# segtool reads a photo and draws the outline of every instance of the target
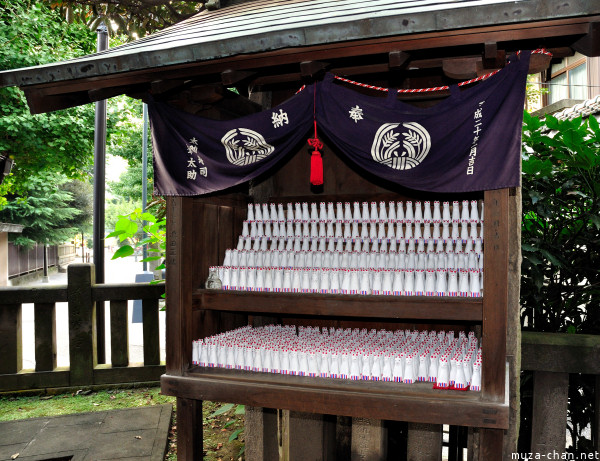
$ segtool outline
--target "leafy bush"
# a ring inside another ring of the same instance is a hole
[[[521,317],[523,329],[535,331],[600,334],[599,292],[600,288],[600,174],[600,131],[598,122],[592,115],[585,121],[580,117],[570,121],[560,121],[549,115],[542,121],[525,113],[523,132],[523,213],[522,238]],[[592,375],[571,375],[569,389],[569,419],[567,427],[572,439],[571,452],[592,451],[592,442],[581,433],[592,422],[594,389]],[[531,374],[524,373],[522,381],[521,404],[522,411],[521,432],[519,441],[522,451],[529,451],[532,386]]]
[[[599,255],[600,231],[600,131],[597,120],[593,116],[584,121],[580,117],[570,121],[560,121],[549,115],[543,122],[526,114],[524,120],[523,143],[524,147],[523,170],[523,207],[522,250],[523,256],[521,289],[522,323],[524,328],[538,331],[600,333],[598,298],[600,291],[600,260]]]

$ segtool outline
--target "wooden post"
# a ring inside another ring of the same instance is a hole
[[[342,461],[350,459],[351,455],[352,426],[352,417],[338,416],[336,423],[336,432],[335,436],[336,444],[336,461]]]
[[[74,386],[81,385],[93,385],[94,368],[97,363],[95,317],[95,308],[96,304],[92,297],[92,284],[95,276],[94,266],[90,264],[71,264],[68,268],[68,283],[67,290],[69,326],[70,379],[70,385]]]
[[[503,441],[504,431],[500,429],[480,429],[479,448],[479,460],[482,461],[503,460]]]
[[[202,401],[179,398],[176,400],[178,433],[177,438],[177,451],[178,460],[183,461],[203,461],[203,437],[202,414]]]
[[[129,342],[128,319],[128,311],[127,300],[110,300],[110,321],[111,343],[111,365],[114,367],[127,367],[129,364]],[[144,339],[144,349],[146,344]]]
[[[159,324],[158,299],[142,299],[142,306],[143,328],[144,359],[144,365],[156,365],[160,364]]]
[[[442,425],[434,424],[426,424],[408,423],[407,461],[441,461],[442,457]]]
[[[505,459],[510,459],[511,453],[516,452],[519,433],[520,417],[520,386],[521,364],[521,334],[520,311],[520,288],[521,266],[522,259],[521,254],[521,215],[522,211],[521,188],[515,188],[509,196],[508,209],[509,235],[508,249],[509,253],[508,268],[507,330],[506,354],[509,367],[509,428],[504,439],[504,447]]]
[[[282,439],[280,456],[280,460],[284,461],[303,461],[307,460],[316,461],[324,461],[334,459],[335,453],[335,418],[317,414],[299,412],[286,410],[282,410],[283,417],[281,426]]]
[[[534,371],[533,393],[533,406],[531,452],[535,454],[545,455],[553,452],[564,453],[566,443],[566,425],[567,417],[569,373]]]
[[[351,461],[382,461],[387,459],[387,428],[385,428],[383,421],[364,418],[352,418],[351,453]]]
[[[167,197],[167,226],[166,285],[167,305],[166,314],[167,318],[166,337],[166,374],[180,375],[187,370],[191,362],[192,336],[192,317],[191,313],[192,299],[192,251],[193,233],[192,224],[193,202],[191,198],[173,197]]]
[[[485,244],[484,259],[483,315],[482,340],[483,358],[482,371],[482,398],[490,401],[501,402],[505,401],[506,342],[507,309],[508,295],[508,189],[485,191],[484,240]]]
[[[251,461],[275,460],[279,458],[278,449],[278,416],[276,410],[257,407],[246,406],[245,411],[245,460]]]
[[[56,368],[57,362],[56,327],[56,308],[54,303],[34,303],[34,310],[35,349],[35,360],[36,362],[35,371],[51,371]]]
[[[18,373],[22,368],[22,308],[21,304],[9,304],[0,306],[0,374],[11,374]]]

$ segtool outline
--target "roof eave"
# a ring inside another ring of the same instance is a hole
[[[377,38],[394,37],[404,37],[415,34],[477,28],[489,25],[516,25],[539,21],[549,21],[558,19],[577,18],[585,22],[595,15],[600,15],[600,2],[591,3],[586,0],[575,0],[568,2],[516,2],[470,7],[467,15],[464,7],[440,11],[432,11],[332,24],[327,26],[310,26],[229,39],[197,43],[190,43],[165,49],[158,49],[132,53],[124,52],[113,57],[108,53],[95,54],[68,61],[0,72],[0,87],[7,86],[26,87],[36,85],[53,84],[65,81],[103,77],[114,74],[202,63],[217,59],[224,59],[243,55],[327,44],[333,44]],[[599,18],[592,18],[596,23]]]

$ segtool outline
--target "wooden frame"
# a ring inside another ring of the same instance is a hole
[[[194,426],[199,414],[202,400],[219,400],[255,406],[358,417],[471,426],[480,428],[481,460],[501,459],[504,430],[508,428],[509,411],[506,356],[509,244],[509,189],[484,192],[485,217],[484,236],[484,295],[481,299],[362,296],[342,295],[224,292],[202,289],[203,274],[193,255],[201,254],[206,271],[211,257],[221,259],[220,229],[237,225],[218,221],[225,213],[230,221],[237,215],[241,226],[248,198],[227,196],[210,198],[169,198],[168,202],[167,321],[167,374],[161,378],[162,392],[177,397],[190,411],[179,416],[178,427],[192,433],[200,429]],[[322,322],[351,320],[376,322],[383,325],[403,320],[418,323],[439,322],[481,325],[483,357],[482,392],[433,391],[430,384],[405,385],[393,383],[370,383],[273,375],[232,370],[206,369],[190,365],[192,339],[219,331],[227,324],[234,324],[231,315],[243,323],[246,315],[290,318],[297,317],[318,319]],[[209,225],[219,222],[217,229],[204,229],[201,239],[195,238],[191,219],[201,208],[203,221]],[[181,439],[186,445],[183,459],[196,459],[199,441],[193,437]],[[291,195],[280,200],[294,201],[299,198]],[[316,200],[326,199],[317,195]],[[211,243],[212,248],[202,246]]]

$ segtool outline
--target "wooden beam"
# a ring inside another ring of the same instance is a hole
[[[304,293],[277,293],[211,290],[196,290],[193,295],[195,309],[242,312],[258,312],[274,314],[293,314],[301,309],[305,315],[315,315],[353,317],[360,317],[367,313],[372,318],[403,319],[438,319],[469,322],[477,322],[482,320],[482,298],[401,296],[347,295],[335,295]]]
[[[595,57],[600,56],[600,21],[598,22],[594,22],[589,24],[589,29],[586,35],[580,39],[572,45],[573,49],[589,57]]]
[[[505,50],[499,50],[497,46],[497,42],[487,42],[484,44],[483,65],[483,69],[495,69],[504,67],[506,60],[506,54]]]
[[[446,424],[503,429],[508,429],[508,404],[483,401],[478,392],[444,391],[433,390],[430,383],[404,385],[395,383],[325,379],[265,373],[257,373],[235,370],[196,367],[183,376],[163,375],[161,379],[161,389],[164,394],[187,398],[240,403],[258,407],[268,407],[323,414],[335,414],[345,416],[424,423]]]
[[[28,88],[23,88],[27,101],[29,107],[30,113],[34,115],[86,104],[91,102],[87,91],[77,92],[69,92],[68,87],[61,90],[66,92],[52,95],[44,95],[32,88],[26,87]]]
[[[314,79],[325,71],[329,67],[328,63],[317,61],[304,61],[300,63],[300,73],[303,79]]]
[[[528,73],[531,74],[536,74],[541,72],[545,70],[549,67],[552,57],[542,54],[532,54],[530,59],[530,63]]]
[[[483,68],[481,56],[474,58],[443,59],[442,63],[442,68],[443,72],[447,77],[458,80],[462,80],[474,78],[478,76],[478,71]]]
[[[583,373],[600,375],[600,336],[576,334],[531,332],[523,331],[521,341],[522,351],[521,368],[524,370],[543,371],[561,373]]]
[[[403,51],[391,51],[388,55],[389,64],[389,68],[395,70],[400,70],[404,69],[407,65],[410,59],[410,54]]]
[[[96,89],[92,89],[88,91],[88,95],[91,102],[102,101],[125,93],[132,92],[142,92],[148,90],[150,86],[149,84],[143,84],[139,85],[133,85],[120,87],[106,88]]]
[[[155,95],[164,94],[162,93],[170,92],[175,89],[178,89],[184,86],[190,80],[180,79],[169,79],[167,80],[158,80],[150,82],[150,92]]]
[[[224,87],[231,87],[245,80],[247,80],[256,75],[256,72],[248,71],[243,71],[228,69],[221,73],[221,81]]]

